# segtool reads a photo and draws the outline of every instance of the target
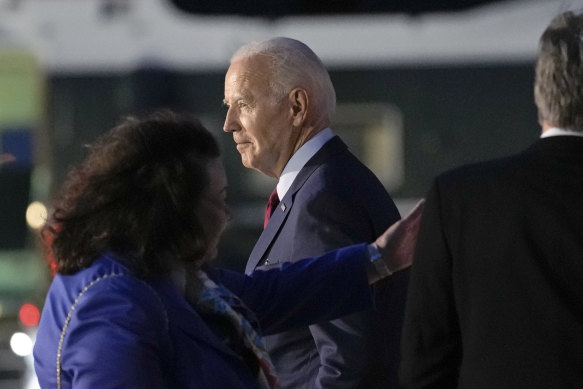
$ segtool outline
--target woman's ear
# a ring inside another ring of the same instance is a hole
[[[290,92],[289,96],[291,108],[291,113],[293,121],[293,125],[296,127],[300,127],[303,123],[305,119],[307,114],[309,101],[307,93],[305,89],[299,88],[295,88]]]

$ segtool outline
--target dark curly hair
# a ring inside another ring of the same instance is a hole
[[[207,168],[208,162],[221,156],[217,142],[207,129],[195,118],[163,110],[141,119],[128,117],[89,146],[89,155],[81,164],[70,172],[62,189],[55,198],[53,211],[49,221],[42,230],[42,236],[52,241],[50,251],[56,263],[56,270],[62,274],[71,274],[89,266],[104,252],[120,253],[144,276],[154,275],[168,270],[169,258],[196,264],[207,250],[207,241],[202,224],[217,222],[212,220],[198,220],[195,210],[209,182]]]

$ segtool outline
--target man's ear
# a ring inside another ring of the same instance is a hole
[[[300,127],[303,123],[307,115],[308,107],[309,102],[308,95],[305,89],[299,88],[295,88],[290,92],[289,96],[291,109],[291,113],[293,121],[293,125],[296,127]]]

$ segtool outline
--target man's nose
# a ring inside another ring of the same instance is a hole
[[[232,108],[229,108],[227,111],[224,124],[223,127],[223,131],[226,132],[232,132],[236,131],[240,128],[235,114]]]

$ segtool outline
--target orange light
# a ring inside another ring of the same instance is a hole
[[[19,317],[22,323],[27,326],[35,326],[39,324],[40,318],[40,311],[35,305],[28,303],[22,305],[19,311]]]

